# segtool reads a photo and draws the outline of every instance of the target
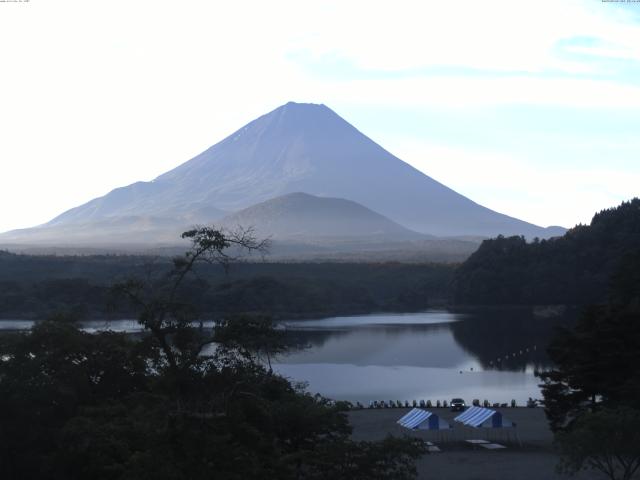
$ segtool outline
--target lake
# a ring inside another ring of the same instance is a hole
[[[529,310],[494,310],[489,312],[460,313],[445,311],[430,311],[419,313],[376,314],[283,322],[288,339],[299,347],[280,357],[273,364],[274,370],[295,381],[307,381],[309,390],[337,400],[359,401],[366,404],[374,400],[448,400],[462,396],[469,404],[475,398],[492,402],[510,402],[512,398],[522,405],[529,397],[541,398],[538,379],[534,375],[534,371],[548,368],[550,363],[543,351],[555,327],[569,320],[535,318]],[[127,332],[141,331],[135,320],[86,321],[81,326],[91,332],[106,329]],[[0,330],[18,330],[30,328],[33,322],[0,320]],[[206,327],[212,326],[212,322],[205,322]]]
[[[536,318],[527,310],[465,314],[439,311],[408,314],[386,314],[329,318],[321,320],[286,322],[287,334],[309,347],[280,358],[273,368],[290,379],[308,382],[309,390],[334,399],[356,401],[366,404],[373,400],[448,400],[462,396],[469,404],[475,398],[492,402],[510,402],[513,398],[521,405],[530,397],[541,398],[539,383],[533,372],[550,367],[545,348],[556,325],[567,321]]]

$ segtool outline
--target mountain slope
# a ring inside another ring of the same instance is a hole
[[[562,229],[545,229],[493,211],[477,204],[427,176],[386,151],[324,105],[288,103],[255,120],[194,158],[150,182],[140,182],[114,190],[106,195],[63,213],[37,230],[37,236],[48,230],[51,238],[55,238],[57,228],[64,227],[67,237],[72,236],[74,228],[84,229],[89,224],[98,226],[117,218],[154,218],[174,221],[185,227],[193,223],[208,223],[221,217],[224,212],[237,211],[287,193],[302,192],[318,196],[343,198],[354,201],[415,231],[443,236],[459,235],[484,236],[520,234],[528,236],[546,237],[562,233]],[[27,241],[32,230],[21,231],[20,237]],[[128,233],[128,239],[135,239],[137,230],[133,229]]]
[[[269,236],[275,239],[288,239],[351,238],[360,237],[365,241],[398,240],[414,240],[426,238],[425,236],[409,230],[381,215],[355,202],[337,198],[322,198],[303,193],[288,194],[254,205],[222,219],[221,224],[230,228],[237,226],[253,227],[258,236]]]
[[[0,244],[14,247],[22,245],[41,245],[62,247],[81,246],[107,247],[112,246],[122,247],[146,244],[153,246],[164,244],[175,245],[178,241],[181,233],[185,231],[187,226],[200,223],[196,218],[182,217],[178,218],[132,215],[132,216],[92,218],[85,221],[71,222],[63,222],[31,228],[15,230],[0,235]]]
[[[200,201],[211,202],[225,210],[237,210],[284,193],[303,192],[315,195],[353,200],[411,229],[436,235],[476,235],[517,234],[545,237],[549,236],[548,230],[492,211],[479,205],[427,176],[386,151],[324,105],[289,103],[256,120],[188,162],[159,177],[155,182],[172,184],[175,196],[189,196],[195,189],[183,187],[208,185],[198,193]]]

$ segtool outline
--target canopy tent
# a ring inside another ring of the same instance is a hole
[[[474,406],[468,409],[461,414],[454,418],[454,420],[467,426],[479,428],[508,428],[515,427],[516,424],[504,418],[500,412],[486,408]]]
[[[452,428],[450,424],[432,412],[416,408],[414,408],[396,422],[406,428],[416,430],[447,430]]]

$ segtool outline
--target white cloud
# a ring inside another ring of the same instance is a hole
[[[393,2],[363,0],[346,2],[323,2],[325,8],[315,12],[308,35],[304,37],[300,47],[319,59],[325,56],[334,56],[351,61],[360,68],[389,71],[422,68],[432,66],[459,66],[484,70],[535,72],[550,70],[573,72],[584,71],[585,66],[558,56],[557,45],[562,40],[580,38],[599,39],[609,45],[609,52],[616,56],[632,51],[637,53],[640,42],[640,31],[630,18],[604,4],[575,0],[538,0],[534,2],[515,2],[511,0],[460,0],[453,2],[414,0],[404,0]]]

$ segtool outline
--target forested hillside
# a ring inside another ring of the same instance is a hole
[[[199,269],[198,276],[189,279],[187,296],[205,318],[227,313],[268,312],[276,317],[295,318],[392,310],[405,311],[422,309],[447,302],[449,298],[449,287],[453,274],[453,266],[433,264],[365,263],[258,263],[232,263],[228,272],[205,264]],[[153,277],[161,278],[170,262],[168,258],[158,258],[135,256],[68,256],[64,257],[17,255],[0,251],[0,318],[40,318],[56,311],[71,313],[84,318],[120,318],[132,315],[125,306],[111,302],[110,289],[113,283],[132,277],[144,278]]]
[[[625,268],[640,252],[640,199],[635,198],[615,208],[601,211],[594,216],[590,225],[580,225],[567,232],[564,236],[545,240],[535,240],[529,243],[522,237],[500,237],[484,241],[475,253],[457,269],[453,283],[453,295],[455,304],[478,305],[525,305],[558,304],[583,305],[607,301],[614,272],[626,275],[633,275],[633,269]]]

